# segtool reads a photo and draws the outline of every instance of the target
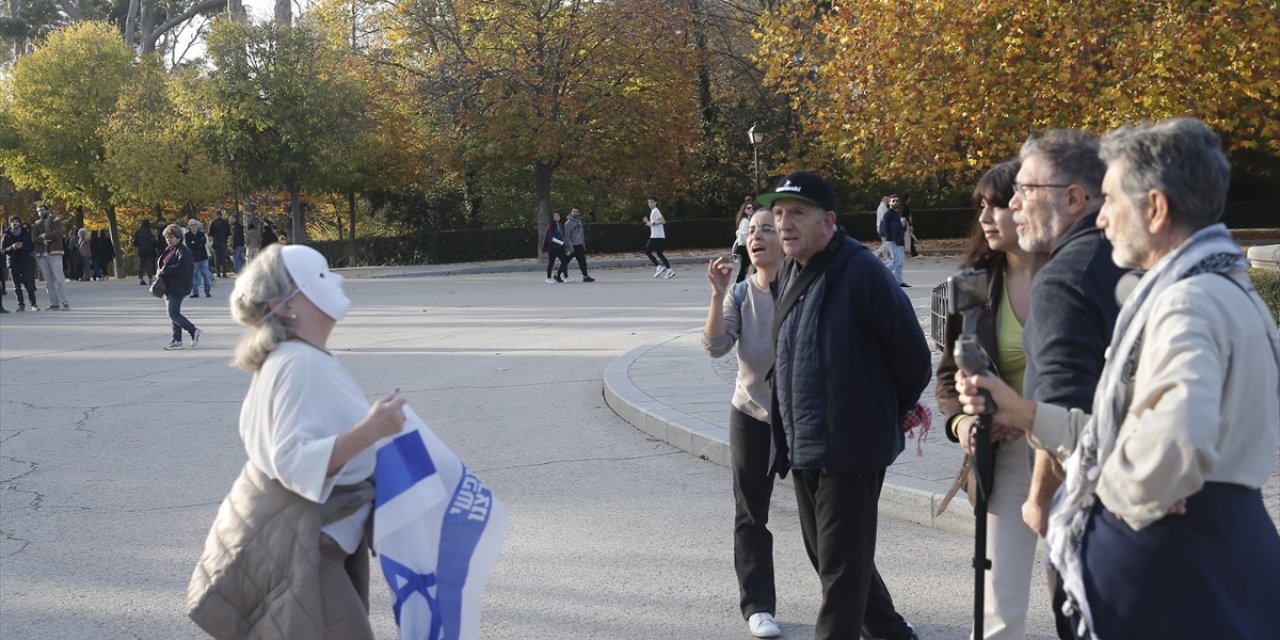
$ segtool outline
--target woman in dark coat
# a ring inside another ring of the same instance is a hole
[[[159,277],[165,282],[166,290],[165,294],[168,316],[172,324],[172,341],[164,350],[183,350],[182,333],[185,329],[191,337],[191,347],[196,348],[202,335],[202,331],[196,327],[180,312],[183,301],[193,288],[194,261],[191,252],[182,241],[184,233],[181,227],[170,223],[162,233],[168,247],[159,259]]]

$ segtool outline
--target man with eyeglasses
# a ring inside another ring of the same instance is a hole
[[[1028,319],[1022,333],[1027,362],[1022,396],[1062,410],[1090,411],[1119,309],[1116,286],[1126,271],[1112,262],[1112,246],[1096,223],[1102,204],[1101,186],[1106,167],[1099,155],[1099,138],[1081,131],[1058,129],[1029,139],[1020,150],[1021,164],[1010,203],[1021,249],[1030,252],[1048,253],[1051,257],[1033,281]],[[1061,472],[1048,452],[1037,450],[1029,493],[1023,507],[1023,520],[1042,537],[1046,532],[1050,503],[1061,482]],[[1075,638],[1070,622],[1061,614],[1062,593],[1059,587],[1054,595],[1054,613],[1060,638]],[[1057,412],[1041,412],[1036,420],[1057,416]]]

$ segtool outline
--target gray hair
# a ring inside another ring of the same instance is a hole
[[[1080,130],[1064,129],[1049,129],[1039,137],[1031,137],[1021,146],[1020,159],[1024,164],[1031,156],[1045,159],[1052,167],[1055,182],[1064,182],[1081,186],[1091,198],[1101,201],[1101,183],[1107,167],[1098,156],[1099,140],[1095,135]]]
[[[1219,138],[1204,122],[1196,118],[1180,117],[1157,122],[1122,126],[1108,133],[1101,142],[1099,158],[1108,164],[1123,163],[1124,170],[1120,186],[1133,203],[1145,209],[1148,192],[1154,189],[1162,191],[1167,198],[1171,220],[1174,226],[1192,232],[1218,222],[1224,212],[1231,171]]]
[[[278,304],[292,293],[294,285],[282,258],[280,245],[275,244],[259,252],[242,273],[237,276],[234,290],[231,296],[231,316],[237,323],[248,328],[236,346],[233,363],[246,371],[257,372],[269,354],[277,348],[280,343],[296,337],[295,329],[278,312],[272,313],[272,302]]]

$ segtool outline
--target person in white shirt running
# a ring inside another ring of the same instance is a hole
[[[645,254],[655,267],[654,278],[662,276],[668,278],[674,277],[675,273],[663,252],[665,247],[665,219],[659,209],[657,199],[649,196],[647,203],[650,208],[650,213],[648,217],[641,220],[650,228],[650,237],[645,247]]]

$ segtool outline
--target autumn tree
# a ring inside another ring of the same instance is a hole
[[[331,184],[334,168],[346,166],[348,155],[358,139],[364,89],[342,49],[304,21],[297,27],[283,27],[273,23],[255,26],[224,19],[216,24],[208,42],[208,55],[215,68],[200,82],[200,103],[208,111],[202,138],[238,184],[250,188],[278,187],[290,194],[292,223],[290,241],[305,243],[308,233],[299,197],[304,187],[322,189]]]
[[[684,39],[689,27],[683,3],[664,0],[645,2],[566,0],[399,0],[389,4],[387,41],[403,62],[419,74],[427,106],[433,109],[436,126],[455,132],[466,171],[478,166],[494,172],[520,167],[532,171],[540,231],[550,220],[552,180],[562,170],[584,179],[608,180],[618,192],[641,193],[648,189],[678,190],[684,179],[686,151],[696,140],[696,91],[687,70],[691,59]]]
[[[107,215],[112,243],[120,247],[112,188],[103,166],[106,154],[103,135],[108,119],[114,111],[122,89],[132,70],[133,53],[107,23],[85,21],[52,33],[40,47],[19,59],[15,66],[10,94],[4,106],[13,135],[0,152],[0,166],[18,187],[40,191],[72,206],[102,209]],[[115,266],[118,274],[122,267],[118,253]]]
[[[807,129],[853,168],[885,178],[938,178],[945,183],[967,182],[995,162],[1013,154],[1028,134],[1045,127],[1079,127],[1102,131],[1126,122],[1187,114],[1202,117],[1223,134],[1231,150],[1264,149],[1272,156],[1280,155],[1280,55],[1280,24],[1275,3],[1254,1],[1117,3],[1099,0],[1072,2],[986,0],[979,2],[854,0],[837,4],[815,0],[796,0],[771,13],[759,27],[760,56],[769,84],[789,96]]]
[[[191,98],[178,95],[180,84],[171,78],[156,54],[141,58],[129,84],[122,91],[115,111],[105,125],[103,135],[105,152],[104,171],[116,205],[145,205],[159,208],[166,205],[176,208],[201,206],[231,191],[230,182],[225,169],[212,161],[200,148],[194,131]]]

